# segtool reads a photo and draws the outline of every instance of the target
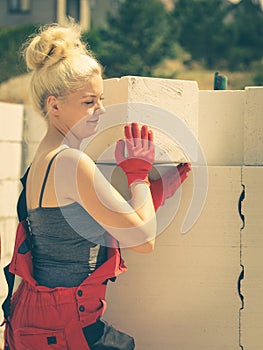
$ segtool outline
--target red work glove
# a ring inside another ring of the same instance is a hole
[[[148,173],[151,169],[154,161],[154,154],[155,154],[153,142],[153,134],[151,130],[150,131],[146,125],[142,126],[141,131],[137,123],[132,123],[124,127],[125,140],[119,140],[116,145],[115,152],[115,158],[116,162],[123,170],[126,174],[128,181],[129,186],[133,183],[137,181],[143,181],[149,184]],[[125,143],[127,150],[127,159],[124,155],[125,147]]]
[[[188,174],[191,169],[191,165],[187,163],[182,163],[176,167],[174,167],[167,171],[160,179],[156,180],[150,180],[150,188],[155,209],[155,212],[161,206],[165,204],[165,200],[173,196],[177,190],[185,180],[188,176]]]

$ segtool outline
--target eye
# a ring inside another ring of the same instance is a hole
[[[94,103],[94,101],[88,101],[84,102],[85,104],[90,105]]]
[[[100,97],[101,102],[102,101],[106,99],[104,97]]]

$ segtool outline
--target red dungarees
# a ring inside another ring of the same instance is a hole
[[[21,277],[22,281],[17,290],[11,298],[11,305],[9,311],[5,317],[5,349],[12,350],[90,350],[82,329],[87,326],[93,324],[101,317],[105,310],[106,306],[105,296],[107,281],[117,276],[121,273],[127,270],[121,257],[119,248],[116,241],[112,248],[108,248],[108,259],[78,286],[69,288],[63,287],[50,288],[43,286],[38,286],[36,281],[33,277],[33,267],[29,241],[26,217],[27,213],[25,195],[26,175],[21,180],[24,186],[20,199],[22,198],[22,209],[18,211],[18,215],[22,211],[22,219],[20,214],[19,219],[13,256],[9,268],[8,275],[14,274]],[[133,350],[133,345],[129,348]]]
[[[5,334],[10,350],[22,350],[63,349],[76,350],[81,349],[86,350],[90,349],[82,332],[82,328],[95,322],[102,315],[105,310],[106,304],[105,299],[106,285],[105,281],[118,275],[126,269],[117,247],[108,249],[108,260],[97,269],[78,286],[69,288],[59,287],[53,289],[43,286],[38,286],[32,275],[33,270],[30,250],[24,251],[26,236],[23,227],[23,223],[19,223],[14,252],[9,271],[19,276],[23,279],[17,290],[14,294],[11,300],[11,305],[10,316],[6,327]]]

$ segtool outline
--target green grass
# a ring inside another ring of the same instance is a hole
[[[181,62],[177,60],[167,60],[155,70],[155,76],[164,77],[177,79],[184,80],[188,80],[197,81],[200,90],[213,90],[214,76],[215,70],[209,70],[205,69],[198,64],[194,63],[190,67],[185,65]],[[227,76],[227,82],[228,80],[227,89],[230,90],[243,90],[247,86],[251,86],[255,85],[253,82],[253,75],[251,71],[243,72],[237,72],[223,71],[219,70],[220,74]]]

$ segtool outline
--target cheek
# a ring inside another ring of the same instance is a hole
[[[86,115],[85,117],[80,119],[74,126],[74,133],[80,138],[85,138],[90,136],[96,133],[97,125],[97,123],[90,122],[94,117],[91,115]]]
[[[93,110],[88,110],[85,115],[85,117],[84,117],[86,121],[92,119],[93,115],[94,115]]]
[[[85,123],[85,122],[89,117],[90,113],[91,112],[84,108],[80,110],[79,111],[75,110],[72,111],[70,116],[71,120],[71,124],[75,125],[77,124],[81,124]]]

